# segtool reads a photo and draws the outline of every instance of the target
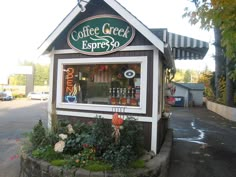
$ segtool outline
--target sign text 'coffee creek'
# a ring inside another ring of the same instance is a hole
[[[70,47],[77,50],[81,53],[89,55],[101,55],[111,53],[120,50],[128,45],[133,40],[135,33],[134,28],[128,23],[119,17],[111,15],[101,15],[86,19],[82,21],[77,24],[69,31],[68,38],[68,43]]]

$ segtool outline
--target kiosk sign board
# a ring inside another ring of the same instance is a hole
[[[94,16],[86,19],[78,23],[69,31],[67,39],[69,46],[74,49],[84,54],[89,55],[102,55],[112,53],[116,51],[120,50],[125,47],[132,42],[135,35],[135,31],[133,27],[127,22],[123,19],[117,16],[111,15],[97,15],[99,16]]]

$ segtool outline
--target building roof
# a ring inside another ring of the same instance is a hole
[[[189,90],[204,90],[204,84],[200,83],[175,83],[176,86],[179,86],[185,88]]]
[[[145,37],[160,51],[164,54],[166,61],[168,67],[175,69],[174,59],[202,59],[205,55],[208,49],[208,43],[198,40],[184,36],[179,35],[172,33],[167,32],[167,29],[150,29],[146,26],[133,15],[124,7],[119,3],[115,0],[102,0],[107,4],[129,23]],[[82,12],[80,8],[77,4],[72,10],[48,37],[40,46],[38,49],[40,55],[45,53],[52,48],[53,43],[78,14]],[[81,5],[85,7],[91,2],[96,0],[87,0],[85,1],[81,1]]]
[[[122,17],[133,26],[144,36],[156,47],[164,54],[164,50],[165,46],[163,41],[161,40],[155,35],[140,21],[125,8],[119,3],[115,0],[104,0],[105,4],[106,3]],[[81,11],[80,7],[76,5],[72,10],[63,20],[56,28],[40,46],[39,50],[42,55],[50,46],[55,40],[62,32],[72,21]],[[82,6],[86,7],[92,0],[88,0],[86,1],[81,1]]]
[[[167,29],[151,29],[152,32],[156,35],[163,41],[169,44],[174,58],[175,59],[183,60],[188,59],[192,59],[196,60],[199,59],[203,59],[207,52],[209,48],[209,44],[206,42],[192,38],[173,33],[168,32]]]

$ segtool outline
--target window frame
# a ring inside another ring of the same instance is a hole
[[[57,72],[57,79],[58,81],[56,87],[56,107],[58,108],[75,110],[94,111],[111,112],[113,107],[120,107],[124,108],[126,113],[133,113],[146,114],[147,92],[147,56],[133,56],[131,57],[107,57],[85,58],[71,58],[67,59],[63,58],[62,59],[58,59]],[[63,102],[63,78],[64,74],[63,69],[64,65],[68,65],[101,64],[123,64],[126,63],[130,63],[128,64],[136,63],[140,63],[141,67],[141,73],[140,71],[141,76],[140,81],[140,105],[138,106],[133,106],[113,105],[91,104],[79,103],[71,103]]]

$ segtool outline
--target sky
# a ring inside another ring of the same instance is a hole
[[[28,60],[36,60],[36,50],[40,45],[57,26],[72,9],[77,4],[77,0],[8,0],[6,1],[0,1],[0,21],[1,25],[0,29],[0,49],[1,51],[0,74],[7,70],[11,70],[12,65],[17,65],[19,61]],[[198,26],[192,26],[189,24],[187,19],[183,19],[182,16],[185,7],[194,5],[187,0],[118,0],[122,5],[147,26],[150,28],[168,28],[168,31],[202,40],[209,42],[213,42],[213,34],[210,32],[200,30]],[[189,66],[196,66],[192,69],[202,68],[203,70],[208,63],[210,69],[214,70],[213,60],[211,56],[213,55],[212,50],[210,50],[204,60],[196,61],[186,62],[182,63],[178,61],[175,63],[177,68]],[[37,60],[44,60],[41,58]]]

